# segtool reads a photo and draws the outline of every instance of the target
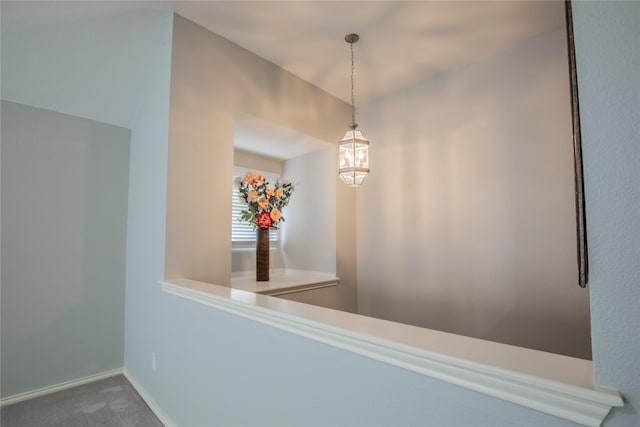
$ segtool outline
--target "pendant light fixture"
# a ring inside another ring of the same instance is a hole
[[[368,154],[369,142],[357,128],[358,126],[355,120],[354,83],[354,61],[353,44],[357,42],[360,38],[358,34],[349,34],[345,36],[345,41],[350,44],[351,60],[351,122],[347,131],[343,139],[339,141],[339,176],[345,184],[351,187],[360,187],[369,173],[369,161]]]

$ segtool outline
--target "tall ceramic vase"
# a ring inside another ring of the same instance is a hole
[[[257,233],[256,256],[256,281],[269,281],[269,228],[258,227]]]

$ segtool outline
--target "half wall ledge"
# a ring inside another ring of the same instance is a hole
[[[598,427],[613,407],[624,406],[620,393],[596,387],[592,380],[592,361],[446,333],[296,302],[187,279],[173,279],[159,281],[163,292],[206,305],[373,359],[418,373],[496,398],[513,403],[589,427]]]

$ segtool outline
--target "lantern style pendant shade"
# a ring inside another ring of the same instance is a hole
[[[353,187],[360,187],[369,173],[369,162],[368,155],[369,141],[363,136],[361,132],[355,128],[348,130],[343,138],[339,143],[339,176],[346,185]]]
[[[369,173],[369,158],[368,154],[369,142],[358,129],[355,120],[354,83],[354,65],[353,44],[359,40],[358,34],[349,34],[345,37],[345,41],[350,44],[351,56],[351,115],[352,121],[343,139],[339,141],[339,176],[345,184],[351,187],[360,187],[363,183]]]

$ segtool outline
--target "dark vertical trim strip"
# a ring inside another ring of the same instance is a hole
[[[584,185],[580,124],[579,105],[577,75],[572,14],[572,9],[571,0],[565,0],[565,7],[568,53],[572,111],[573,142],[574,154],[575,201],[576,207],[577,256],[579,286],[585,288],[588,282],[588,255]]]

